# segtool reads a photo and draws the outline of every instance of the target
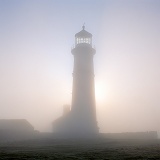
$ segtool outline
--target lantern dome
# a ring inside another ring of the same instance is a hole
[[[75,43],[76,45],[84,43],[90,44],[91,46],[92,42],[92,34],[88,32],[85,30],[85,26],[83,26],[81,31],[75,34]]]

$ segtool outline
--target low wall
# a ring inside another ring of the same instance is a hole
[[[100,133],[100,136],[104,138],[115,139],[158,139],[158,136],[157,131],[151,131],[147,132],[132,132],[116,133]]]

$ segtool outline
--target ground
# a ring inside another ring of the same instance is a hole
[[[6,144],[0,144],[0,160],[60,160],[58,159],[67,160],[122,160],[160,160],[160,140],[109,140],[105,139],[87,140],[76,140],[44,139],[39,140],[35,140],[16,142],[4,143]]]

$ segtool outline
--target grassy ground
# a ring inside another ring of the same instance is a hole
[[[60,140],[46,139],[48,140],[42,139],[44,140],[34,140],[19,142],[15,142],[3,144],[0,145],[0,160],[60,160],[58,159],[67,160],[121,160],[160,160],[160,141],[158,140],[151,141],[139,140],[109,140],[105,139],[89,140]]]

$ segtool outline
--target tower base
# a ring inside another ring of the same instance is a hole
[[[74,115],[70,113],[67,114],[59,118],[53,122],[53,132],[58,135],[62,137],[69,138],[92,138],[97,137],[99,132],[99,128],[97,127],[96,122],[94,123],[85,122],[82,118],[80,120],[80,117]]]

